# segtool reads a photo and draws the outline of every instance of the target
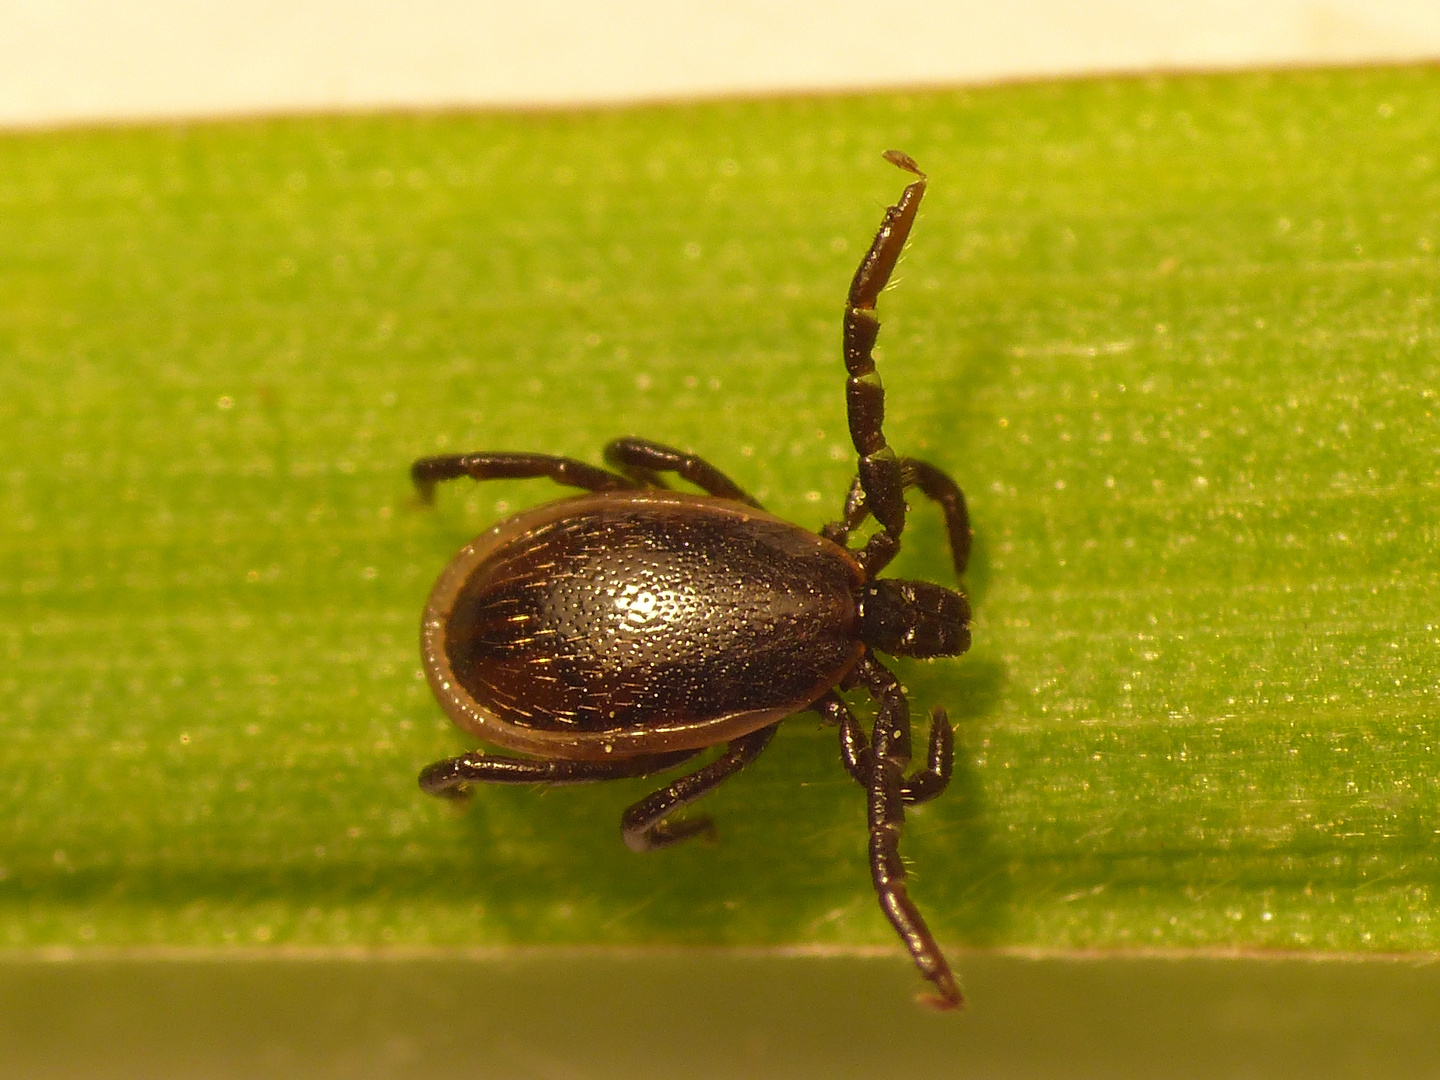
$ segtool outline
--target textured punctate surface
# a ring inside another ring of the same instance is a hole
[[[553,730],[611,731],[708,718],[729,713],[807,704],[856,660],[856,567],[832,545],[785,523],[696,507],[624,507],[623,500],[600,497],[578,514],[543,525],[499,550],[460,593],[449,623],[449,658],[457,676],[475,698],[512,723]]]

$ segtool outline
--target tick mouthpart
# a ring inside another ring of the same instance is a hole
[[[861,589],[858,603],[861,639],[870,646],[891,655],[924,658],[959,655],[969,649],[971,639],[968,627],[971,611],[968,600],[959,592],[928,582],[890,579],[867,582]]]

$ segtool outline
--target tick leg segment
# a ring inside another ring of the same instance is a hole
[[[421,499],[427,504],[432,501],[435,485],[441,481],[468,476],[478,481],[507,478],[548,478],[560,484],[592,491],[629,490],[639,486],[633,481],[574,459],[535,453],[479,452],[470,454],[437,456],[418,459],[411,465],[411,477]]]
[[[917,804],[927,802],[944,792],[948,786],[953,772],[954,750],[954,732],[945,709],[940,706],[934,706],[931,711],[927,761],[927,767],[912,774],[902,783],[902,792],[906,803]]]
[[[667,846],[701,833],[713,834],[714,827],[709,816],[697,816],[672,823],[665,820],[672,813],[699,799],[749,764],[767,745],[779,727],[775,724],[758,730],[730,742],[722,755],[694,772],[683,776],[627,809],[622,816],[622,830],[625,842],[632,851],[641,852]]]
[[[696,755],[699,751],[685,750],[666,754],[646,755],[610,761],[583,761],[527,759],[485,754],[477,751],[437,762],[425,768],[419,776],[419,786],[428,794],[454,799],[466,797],[468,785],[476,783],[564,785],[646,776],[663,771]]]
[[[647,486],[665,487],[658,473],[672,472],[711,495],[742,502],[760,509],[760,504],[720,470],[698,456],[659,443],[633,437],[615,439],[605,447],[604,456],[606,462],[627,476]]]
[[[912,458],[902,458],[901,465],[904,488],[918,487],[925,495],[940,506],[944,515],[953,563],[957,577],[963,576],[970,555],[972,536],[965,499],[962,491],[949,475],[932,464]],[[853,481],[847,496],[841,520],[826,525],[821,534],[842,546],[847,546],[850,533],[861,525],[870,512],[863,485],[858,475]],[[884,553],[884,562],[875,563],[882,552],[871,552],[868,547],[861,555],[861,562],[872,577],[882,569],[898,549],[897,545]]]
[[[848,375],[846,394],[849,429],[859,457],[858,473],[870,510],[885,531],[883,541],[878,533],[866,546],[876,548],[876,556],[886,562],[894,550],[882,555],[881,549],[896,549],[906,521],[901,462],[887,444],[883,435],[884,391],[872,355],[880,324],[874,309],[879,295],[889,280],[913,224],[927,182],[914,160],[896,150],[885,153],[886,160],[918,177],[905,190],[897,203],[888,209],[871,246],[856,271],[849,290],[842,332],[844,362]]]
[[[907,804],[917,804],[929,801],[942,793],[947,787],[953,771],[954,747],[953,730],[943,707],[936,706],[932,709],[926,768],[907,776],[901,783],[902,800]],[[868,791],[873,761],[870,745],[859,723],[843,699],[832,691],[812,708],[826,721],[839,727],[842,763],[853,779]]]
[[[905,693],[893,674],[870,655],[862,661],[859,674],[867,689],[880,705],[874,726],[871,752],[873,764],[868,777],[870,850],[872,878],[881,907],[903,940],[922,976],[933,984],[937,993],[920,1000],[941,1010],[961,1006],[963,997],[934,937],[907,892],[904,864],[899,853],[899,840],[904,820],[903,776],[911,755],[909,711]]]
[[[972,537],[967,508],[963,492],[949,475],[935,466],[923,461],[907,458],[903,463],[907,486],[913,484],[941,508],[944,515],[954,568],[957,577],[963,576],[970,556]]]

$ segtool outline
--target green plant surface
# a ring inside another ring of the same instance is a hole
[[[961,660],[899,665],[917,711],[946,702],[958,727],[957,777],[946,797],[911,812],[904,842],[917,898],[943,942],[1050,950],[1136,948],[1407,952],[1440,949],[1440,716],[1436,287],[1440,280],[1440,70],[1375,70],[1103,80],[957,91],[525,114],[431,114],[287,119],[4,135],[0,150],[0,948],[560,944],[898,945],[875,905],[866,866],[863,792],[840,770],[834,732],[797,717],[758,762],[708,800],[720,841],[635,857],[619,842],[617,815],[654,783],[480,791],[463,813],[416,790],[419,768],[471,745],[443,719],[418,672],[418,614],[430,583],[452,553],[505,513],[555,496],[546,482],[447,486],[433,511],[415,505],[405,471],[413,457],[443,451],[520,448],[598,460],[605,440],[628,432],[696,449],[786,517],[816,529],[837,511],[854,465],[844,420],[838,314],[851,271],[905,178],[879,158],[891,146],[913,153],[933,180],[897,284],[880,302],[890,443],[951,470],[967,491],[976,528],[974,649]],[[949,581],[939,516],[919,504],[896,573]]]

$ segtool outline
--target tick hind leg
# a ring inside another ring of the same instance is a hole
[[[683,776],[627,809],[622,817],[622,832],[627,845],[632,851],[640,852],[668,846],[699,834],[713,834],[713,824],[709,816],[698,816],[674,822],[666,821],[669,815],[699,799],[749,764],[768,744],[778,728],[778,724],[763,728],[730,742],[722,755],[694,772]]]
[[[851,281],[842,327],[843,355],[848,377],[846,391],[849,430],[858,456],[858,474],[868,507],[884,530],[870,538],[862,561],[867,565],[887,563],[898,548],[905,523],[904,485],[901,462],[888,445],[883,432],[884,390],[872,356],[880,325],[875,306],[894,269],[912,227],[926,187],[926,178],[912,159],[896,150],[884,155],[893,164],[917,177],[905,190],[896,204],[888,208],[877,233]]]
[[[425,768],[419,776],[419,786],[428,794],[451,799],[465,798],[469,785],[477,783],[561,785],[640,777],[663,771],[696,755],[697,750],[684,750],[667,754],[647,755],[611,761],[586,761],[527,759],[487,754],[477,751],[437,762]]]
[[[592,491],[629,490],[639,486],[634,481],[574,459],[535,453],[480,452],[471,454],[437,456],[418,459],[411,466],[412,480],[422,501],[431,503],[435,486],[441,481],[468,476],[478,481],[500,479],[548,478],[560,484]]]
[[[603,451],[606,462],[628,477],[646,486],[665,487],[658,474],[670,472],[695,485],[710,495],[742,502],[760,509],[760,504],[720,470],[700,457],[659,443],[632,437],[613,440]]]
[[[939,506],[944,514],[952,560],[957,577],[963,576],[970,556],[972,536],[965,498],[960,488],[948,474],[932,464],[912,458],[905,458],[900,460],[904,489],[916,487]],[[857,475],[848,492],[841,520],[827,525],[821,535],[845,547],[851,532],[862,524],[870,512],[864,487]],[[877,563],[874,554],[866,550],[861,558],[872,576],[884,567],[884,562]]]

